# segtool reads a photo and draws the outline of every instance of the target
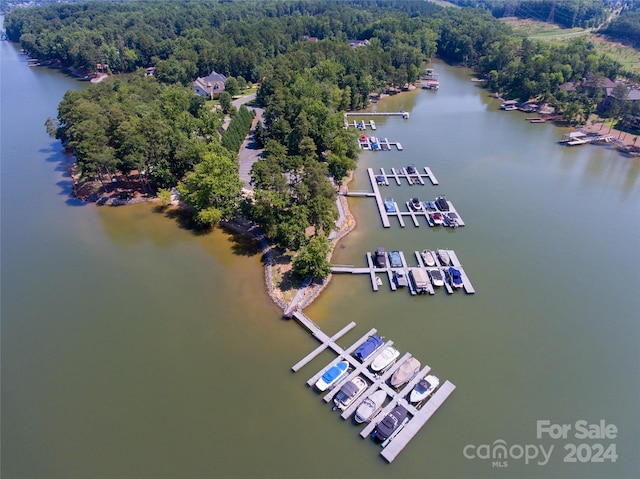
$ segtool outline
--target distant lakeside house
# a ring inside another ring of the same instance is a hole
[[[640,100],[640,89],[637,88],[625,82],[619,81],[614,81],[608,78],[598,78],[590,82],[586,80],[582,80],[581,82],[569,82],[559,85],[559,89],[569,92],[576,91],[581,87],[583,88],[588,87],[599,89],[604,93],[600,107],[605,107],[615,98],[616,92],[616,87],[623,86],[626,88],[626,95],[624,100],[634,102]]]
[[[195,92],[199,95],[211,99],[219,97],[225,90],[225,86],[227,78],[222,74],[212,71],[207,77],[198,77],[193,83]]]

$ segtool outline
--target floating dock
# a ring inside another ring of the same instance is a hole
[[[395,146],[399,152],[403,150],[402,145],[398,142],[392,142],[385,138],[367,137],[363,134],[361,138],[359,138],[358,143],[360,147],[365,150],[382,151],[387,151],[391,150],[391,147]]]
[[[402,216],[409,216],[416,227],[420,226],[419,218],[423,217],[427,225],[431,227],[437,226],[430,217],[430,213],[436,212],[427,209],[425,204],[421,210],[414,210],[406,201],[407,211],[400,211],[397,204],[394,201],[395,211],[387,211],[380,190],[380,186],[388,186],[390,179],[395,180],[398,185],[402,185],[402,180],[406,180],[411,184],[425,185],[425,179],[429,179],[432,185],[438,185],[438,181],[432,171],[427,167],[423,167],[424,173],[417,172],[409,174],[405,168],[397,169],[391,167],[391,173],[387,173],[382,167],[379,175],[375,174],[373,168],[368,168],[367,172],[376,201],[379,213],[384,227],[390,227],[389,217],[397,217],[401,227],[405,226]],[[454,227],[465,226],[465,223],[460,215],[451,201],[446,200],[449,210],[445,212],[437,211],[443,215],[453,213],[456,217],[456,222]],[[371,196],[371,194],[366,192],[347,192],[346,195],[351,196]]]
[[[418,294],[409,273],[412,268],[418,268],[424,270],[430,279],[429,272],[433,270],[439,270],[445,280],[443,288],[450,294],[453,294],[455,290],[446,280],[447,276],[446,270],[451,266],[455,267],[460,273],[463,283],[462,289],[468,294],[475,294],[475,289],[472,284],[454,250],[445,250],[449,256],[450,260],[450,265],[443,264],[438,256],[434,254],[435,266],[426,266],[423,261],[421,252],[414,251],[417,266],[413,266],[409,265],[403,252],[399,252],[402,264],[402,267],[391,267],[387,251],[385,254],[386,262],[386,267],[380,267],[376,265],[373,260],[373,255],[370,251],[366,253],[367,267],[358,267],[351,265],[332,265],[332,273],[345,273],[369,275],[373,290],[376,292],[380,289],[376,279],[386,274],[391,291],[396,291],[398,287],[394,279],[394,273],[401,272],[408,278],[408,288],[412,296]],[[427,287],[427,293],[431,295],[435,294],[435,287],[430,281]]]
[[[440,407],[456,388],[454,384],[447,380],[440,386],[429,400],[425,404],[401,430],[385,448],[380,453],[385,460],[390,463],[393,461],[409,442]]]
[[[408,403],[407,397],[418,382],[430,372],[431,367],[426,365],[404,385],[399,390],[392,387],[386,382],[400,366],[414,356],[410,353],[406,353],[382,372],[376,373],[368,368],[377,355],[373,353],[362,363],[351,355],[372,335],[376,333],[377,329],[371,329],[345,350],[337,346],[333,348],[338,354],[337,358],[328,364],[306,381],[312,387],[327,369],[343,359],[350,363],[350,372],[339,384],[360,376],[367,380],[368,387],[358,398],[341,413],[341,419],[348,419],[366,398],[380,389],[386,393],[387,401],[379,412],[364,425],[359,434],[364,438],[369,437],[379,423],[397,404],[405,407],[409,413],[410,419],[393,435],[391,440],[384,442],[381,454],[386,461],[392,462],[440,407],[456,387],[450,382],[446,380],[419,409],[414,405]],[[320,330],[315,323],[301,313],[295,312],[294,317],[303,324],[323,343],[320,347],[324,349],[337,337],[353,327],[348,325],[331,338]],[[328,403],[332,401],[340,388],[336,385],[323,395],[323,400]],[[316,353],[316,349],[291,368],[297,372]],[[393,345],[393,341],[387,341],[377,351]]]
[[[375,177],[380,177],[384,178],[383,184],[388,187],[389,183],[389,179],[395,180],[396,185],[401,186],[404,179],[410,185],[414,185],[419,184],[424,186],[426,184],[425,179],[428,179],[434,186],[439,184],[437,179],[429,167],[423,167],[424,174],[416,168],[416,173],[409,173],[405,167],[398,169],[391,167],[391,173],[387,173],[384,168],[380,168],[380,174],[376,174]],[[376,181],[379,185],[380,182]]]
[[[358,129],[363,132],[368,127],[374,132],[377,128],[374,120],[367,121],[361,120],[363,121],[358,122],[355,120],[351,121],[353,122],[348,121],[345,116],[345,128],[353,127]]]

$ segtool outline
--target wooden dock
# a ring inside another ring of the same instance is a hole
[[[387,462],[391,463],[406,446],[410,441],[442,405],[455,389],[455,385],[448,380],[437,389],[433,395],[402,429],[386,447],[384,447],[380,454]]]

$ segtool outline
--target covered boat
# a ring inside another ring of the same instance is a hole
[[[384,200],[384,204],[385,210],[387,213],[391,213],[396,212],[396,208],[395,204],[394,199],[390,197],[386,197]]]
[[[428,289],[429,281],[428,275],[427,275],[426,271],[420,268],[410,268],[410,274],[412,278],[416,291],[419,294],[426,293]]]
[[[421,252],[421,256],[425,265],[431,267],[435,266],[435,259],[431,250],[425,249]]]
[[[375,438],[382,442],[390,438],[392,434],[402,426],[407,418],[409,412],[402,406],[397,406],[376,426],[375,433]]]
[[[368,338],[365,342],[356,349],[354,356],[355,357],[362,362],[374,352],[383,345],[383,339],[377,335],[373,335]]]
[[[343,378],[345,377],[348,371],[349,364],[345,359],[332,366],[325,371],[321,377],[316,383],[315,385],[318,390],[322,392],[332,388]]]
[[[420,368],[420,362],[415,358],[411,357],[402,363],[399,368],[395,371],[390,380],[390,385],[395,388],[398,388],[406,383],[417,374]]]
[[[441,195],[443,196],[438,196],[435,201],[437,208],[441,211],[445,212],[449,211],[450,208],[445,196]]]
[[[383,247],[377,247],[375,253],[375,261],[378,267],[382,268],[386,267],[386,255],[385,251]]]
[[[402,262],[400,254],[401,253],[397,250],[393,250],[389,252],[389,262],[391,267],[394,268],[398,268],[402,267]]]
[[[344,410],[358,398],[363,393],[367,386],[365,379],[360,376],[356,376],[355,378],[344,383],[334,398],[334,409],[338,409]]]
[[[451,267],[449,268],[448,269],[448,274],[450,281],[452,287],[456,288],[460,288],[463,286],[463,282],[462,278],[461,273],[458,269]]]
[[[418,383],[415,387],[411,392],[409,398],[409,403],[417,403],[421,401],[430,396],[433,392],[439,385],[439,380],[436,376],[432,375],[428,375]]]
[[[371,368],[373,372],[378,372],[383,370],[393,363],[399,356],[399,351],[391,346],[388,346],[380,352],[375,358],[371,364]]]
[[[368,422],[378,414],[387,397],[387,393],[380,389],[375,392],[363,400],[362,404],[358,407],[354,416],[355,423],[359,423]]]
[[[404,287],[408,286],[408,281],[404,271],[400,270],[396,270],[393,275],[394,281],[398,287]]]

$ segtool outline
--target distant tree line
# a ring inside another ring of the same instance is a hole
[[[640,4],[636,4],[624,9],[618,16],[599,31],[613,40],[618,41],[626,44],[630,44],[636,48],[640,48]]]

